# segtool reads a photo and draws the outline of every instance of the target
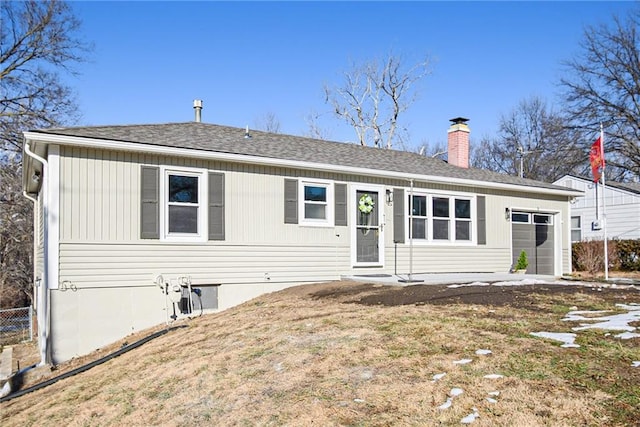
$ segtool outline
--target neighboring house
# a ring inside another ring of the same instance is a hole
[[[198,109],[195,122],[168,124],[44,129],[26,132],[23,165],[24,194],[35,202],[35,288],[37,295],[42,363],[55,363],[85,354],[131,333],[201,309],[218,310],[234,306],[256,296],[298,284],[336,280],[345,275],[394,274],[450,272],[508,272],[521,249],[529,251],[529,272],[559,276],[571,271],[569,201],[580,192],[541,182],[468,168],[469,132],[465,119],[456,119],[449,130],[449,162],[416,154],[200,123]]]
[[[604,236],[604,218],[606,218],[606,231],[608,239],[640,239],[640,183],[622,183],[606,181],[604,191],[601,183],[596,186],[592,179],[570,175],[566,175],[554,182],[554,184],[563,186],[581,191],[583,195],[576,198],[571,204],[571,230],[572,242],[588,240],[602,240]]]

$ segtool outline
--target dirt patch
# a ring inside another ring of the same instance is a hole
[[[482,286],[464,286],[454,287],[447,285],[384,286],[379,284],[367,283],[361,283],[350,286],[340,286],[328,285],[323,289],[318,289],[311,294],[312,298],[322,299],[327,298],[349,303],[355,303],[370,306],[380,305],[385,306],[418,305],[428,304],[433,305],[468,304],[499,306],[509,306],[531,310],[540,311],[542,307],[538,304],[540,295],[554,295],[565,294],[570,295],[595,293],[600,298],[606,301],[615,302],[626,301],[632,299],[640,301],[640,288],[632,286],[606,287],[595,284],[593,286],[577,285],[535,284],[531,285],[503,286],[486,285]]]

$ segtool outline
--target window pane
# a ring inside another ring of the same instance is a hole
[[[470,224],[472,224],[468,221],[456,221],[456,240],[462,240],[469,241],[470,239]]]
[[[549,215],[542,215],[534,214],[533,219],[535,224],[551,224],[551,216]]]
[[[326,205],[320,204],[315,204],[305,203],[305,219],[326,219]]]
[[[449,240],[449,220],[433,220],[433,240]]]
[[[455,217],[458,218],[471,218],[470,200],[459,199],[455,199]]]
[[[412,238],[415,239],[426,239],[426,220],[422,219],[416,219],[414,218],[412,222]]]
[[[512,222],[524,223],[528,223],[529,221],[529,214],[525,213],[512,213]]]
[[[326,187],[311,186],[304,186],[304,195],[305,201],[327,202]]]
[[[173,205],[169,207],[169,233],[198,233],[198,207],[188,206],[179,206]]]
[[[581,226],[580,221],[581,217],[579,216],[573,216],[575,217],[571,217],[571,228],[577,229],[575,228],[578,228],[578,230]]]
[[[427,216],[426,197],[427,196],[413,196],[413,216],[420,216],[425,217]]]
[[[169,175],[169,202],[192,203],[198,203],[198,177],[192,176]]]
[[[579,230],[572,230],[571,232],[571,236],[572,242],[577,242],[581,241],[581,230],[577,229]]]
[[[442,217],[449,218],[449,198],[437,198],[433,197],[433,217]]]

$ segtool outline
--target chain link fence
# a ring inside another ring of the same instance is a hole
[[[34,327],[33,322],[33,311],[32,307],[22,307],[24,308],[19,308],[0,310],[0,345],[16,344],[25,341],[31,341],[33,338]]]

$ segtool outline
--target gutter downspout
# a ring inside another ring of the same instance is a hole
[[[43,248],[44,252],[43,259],[43,277],[37,297],[38,346],[40,355],[40,366],[46,365],[48,361],[48,355],[49,351],[48,340],[50,331],[49,312],[49,286],[48,235],[48,185],[46,181],[48,178],[48,161],[42,157],[31,151],[29,142],[25,142],[24,151],[28,156],[39,162],[43,165],[42,179],[44,180],[41,188],[43,200],[43,233],[44,237]],[[26,194],[26,189],[22,193],[28,198],[36,203],[38,201]]]

